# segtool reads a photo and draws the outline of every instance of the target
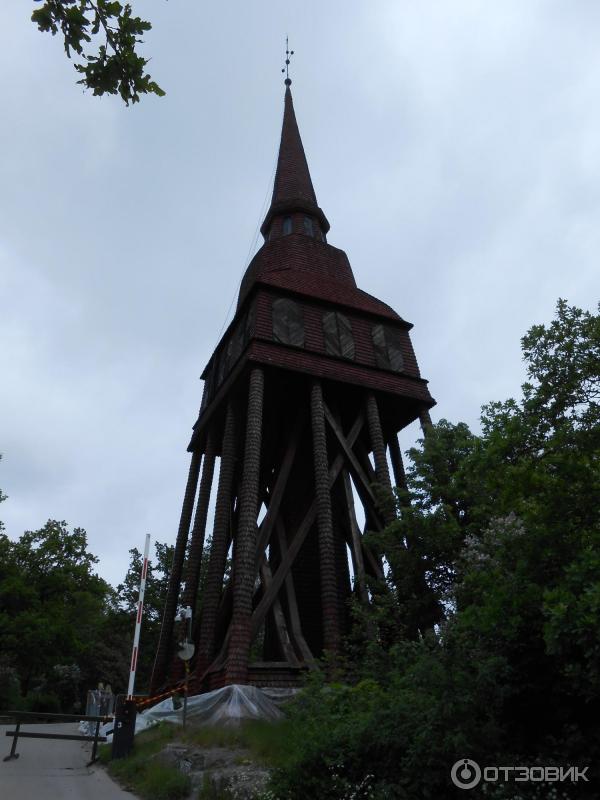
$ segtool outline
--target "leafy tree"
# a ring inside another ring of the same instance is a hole
[[[126,104],[139,102],[141,94],[154,94],[164,96],[164,92],[145,70],[148,60],[139,54],[136,48],[142,41],[141,36],[152,28],[151,23],[133,15],[132,5],[128,3],[123,4],[115,0],[36,0],[44,4],[33,12],[31,18],[42,32],[60,33],[64,41],[64,47],[67,57],[80,59],[74,64],[76,71],[83,77],[77,82],[92,90],[94,95],[119,94]]]
[[[164,603],[168,587],[168,581],[174,549],[172,545],[156,541],[154,545],[155,551],[155,560],[149,559],[145,590],[144,607],[144,615],[149,622],[156,623],[161,621]],[[123,583],[117,585],[116,596],[120,608],[130,614],[136,614],[139,589],[139,585],[142,568],[142,553],[136,548],[129,549],[130,561]]]
[[[149,561],[144,602],[144,612],[141,634],[141,642],[136,679],[136,690],[142,691],[149,683],[159,639],[171,567],[175,546],[155,541],[155,559]],[[130,550],[130,563],[123,583],[118,585],[115,594],[115,607],[112,614],[113,624],[120,630],[130,647],[137,607],[139,584],[142,565],[142,555],[136,547]],[[210,551],[210,539],[204,547],[195,617],[196,625],[200,616],[202,590],[206,577]],[[185,638],[188,629],[185,622],[175,627],[173,634],[175,641]],[[230,562],[228,561],[226,577],[230,569]]]
[[[560,302],[552,324],[533,326],[521,342],[529,376],[521,399],[490,403],[482,411],[482,435],[474,435],[465,424],[437,423],[411,455],[407,494],[400,493],[401,518],[383,533],[393,575],[387,599],[371,615],[358,615],[363,630],[351,642],[354,665],[345,677],[356,686],[323,687],[301,697],[293,716],[294,730],[287,763],[277,774],[274,782],[281,797],[347,797],[403,798],[461,796],[449,783],[450,766],[462,756],[489,764],[590,765],[590,774],[600,760],[600,737],[597,722],[600,709],[600,454],[600,317]],[[416,588],[423,574],[442,612],[427,635],[414,636],[431,622],[430,608]],[[396,631],[396,644],[389,647],[385,627],[392,618],[405,621]],[[597,776],[590,775],[591,785],[578,787],[576,797],[595,797]],[[536,785],[520,785],[520,797],[538,797]],[[494,788],[496,798],[514,797],[514,786]],[[366,622],[380,635],[368,638]]]
[[[5,534],[0,534],[0,635],[3,645],[3,654],[17,671],[24,695],[35,686],[43,689],[54,665],[75,663],[86,654],[92,653],[103,619],[110,586],[93,572],[97,559],[87,551],[87,536],[83,529],[77,528],[69,532],[66,523],[49,520],[43,528],[34,532],[28,531],[16,542],[11,542]]]
[[[170,545],[155,541],[155,560],[149,560],[146,583],[139,655],[136,676],[136,691],[143,691],[149,684],[159,637],[168,585],[168,580],[174,548]],[[136,547],[130,550],[130,562],[123,583],[118,585],[115,594],[115,605],[112,615],[113,627],[120,632],[121,639],[126,642],[128,656],[130,655],[139,593],[139,584],[142,566],[142,554]]]

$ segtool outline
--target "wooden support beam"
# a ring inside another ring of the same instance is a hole
[[[396,485],[399,489],[406,490],[407,486],[406,474],[404,468],[401,451],[399,445],[398,438],[395,432],[392,432],[388,439],[388,444],[394,477]]]
[[[291,628],[292,637],[304,661],[310,669],[316,669],[315,659],[306,641],[302,632],[301,624],[292,572],[289,570],[285,578],[285,584],[286,596]],[[281,558],[284,558],[287,554],[287,539],[283,522],[280,517],[277,522],[277,535]]]
[[[267,546],[276,521],[283,496],[294,461],[296,455],[301,429],[301,417],[299,413],[290,438],[272,491],[263,500],[268,507],[267,512],[260,526],[257,539],[256,564],[257,569],[264,552]]]
[[[214,472],[216,451],[214,434],[209,431],[207,436],[206,449],[204,456],[196,509],[188,550],[188,554],[184,572],[184,581],[185,587],[182,594],[181,605],[185,607],[190,607],[192,611],[193,624],[197,627],[197,621],[195,617],[199,580],[203,554],[207,517]],[[184,677],[184,662],[172,653],[169,675],[169,686]],[[184,619],[178,626],[179,631],[176,635],[178,640],[187,638],[187,623]]]
[[[280,646],[285,657],[288,662],[295,666],[300,665],[291,642],[279,597],[276,597],[271,607],[275,623],[275,629]],[[272,573],[269,565],[264,558],[259,571],[265,592],[272,583]]]
[[[201,453],[197,451],[192,454],[174,553],[169,578],[168,590],[164,610],[160,636],[151,681],[151,690],[155,691],[160,687],[165,679],[169,661],[171,656],[170,649],[180,587],[183,564],[193,509],[201,462]]]
[[[330,426],[344,452],[346,458],[353,473],[362,484],[363,490],[372,503],[375,504],[375,497],[372,491],[369,480],[352,449],[349,445],[340,426],[325,403],[323,403],[324,408],[325,418]]]
[[[422,431],[424,436],[428,435],[429,430],[433,425],[430,414],[428,409],[424,408],[419,411],[419,419]]]
[[[383,529],[385,525],[382,515],[376,500],[371,499],[372,495],[372,486],[377,483],[376,477],[366,449],[361,441],[357,441],[353,448],[355,453],[364,473],[367,477],[367,485],[371,491],[371,495],[366,493],[364,489],[365,485],[352,470],[350,470],[359,496],[365,510],[365,514],[369,530],[378,531]]]
[[[341,634],[338,607],[338,578],[336,570],[330,487],[328,477],[328,460],[323,396],[321,382],[314,380],[311,389],[311,411],[316,502],[317,506],[317,528],[318,532],[321,603],[323,618],[323,646],[326,651],[336,652],[339,647]]]
[[[269,589],[263,596],[252,614],[252,637],[256,635],[274,598],[279,591],[307,535],[315,521],[317,515],[316,500],[313,500],[294,536],[292,541],[289,545],[287,553],[282,559],[273,577],[273,581]],[[330,490],[343,467],[345,457],[338,453],[328,472]],[[364,416],[359,413],[346,439],[350,447],[354,445],[364,425]]]
[[[382,513],[385,523],[388,524],[396,518],[395,507],[395,500],[393,495],[386,454],[386,450],[377,401],[373,393],[368,391],[366,403],[369,434],[374,458],[376,479],[379,485],[386,494],[383,504]],[[388,502],[388,492],[389,494],[389,505]]]
[[[344,493],[350,525],[354,571],[356,576],[359,592],[359,597],[364,604],[368,604],[369,599],[366,584],[366,579],[364,562],[363,557],[363,545],[357,520],[350,478],[347,470],[343,470]]]
[[[342,449],[353,477],[362,502],[371,515],[372,526],[379,530],[383,528],[383,523],[376,499],[371,487],[376,481],[376,477],[366,453],[364,455],[362,464],[345,436],[338,422],[328,408],[326,408],[325,417]],[[356,449],[360,446],[357,442]]]
[[[183,594],[182,605],[191,607],[194,613],[198,591],[198,586],[202,560],[209,503],[213,479],[216,453],[215,436],[209,431],[206,450],[203,462],[197,506],[191,536],[185,573],[185,589]]]
[[[233,603],[230,638],[227,665],[227,683],[245,683],[247,679],[248,659],[252,639],[251,632],[252,600],[256,574],[257,516],[261,455],[264,389],[264,372],[260,367],[254,367],[250,374],[244,457],[239,503],[239,514],[237,535],[234,550],[235,557],[233,575]]]
[[[199,629],[198,654],[196,662],[196,675],[200,674],[204,671],[212,656],[215,645],[217,615],[222,592],[223,581],[230,539],[230,525],[233,501],[232,494],[233,482],[236,463],[237,435],[237,427],[234,408],[230,400],[227,410],[222,445],[222,450],[211,547]]]

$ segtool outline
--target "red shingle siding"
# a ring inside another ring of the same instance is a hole
[[[313,372],[314,365],[307,368],[308,363],[303,357],[303,353],[323,356],[327,365],[315,373],[327,377],[341,375],[340,380],[357,383],[384,390],[403,393],[397,378],[420,378],[420,373],[408,331],[401,321],[358,312],[354,309],[342,308],[333,300],[321,302],[311,296],[276,291],[274,286],[262,286],[254,299],[255,319],[252,340],[258,339],[268,344],[273,342],[272,315],[272,303],[277,297],[286,296],[293,297],[303,308],[305,343],[303,348],[290,348],[282,363],[287,368]],[[339,308],[351,323],[356,355],[352,361],[325,354],[322,320],[323,312]],[[376,366],[372,337],[372,327],[379,322],[393,327],[400,332],[405,367],[401,374],[386,371]],[[220,343],[216,352],[221,350],[236,328],[238,313]],[[429,392],[411,389],[408,395],[430,400]],[[368,372],[356,371],[356,367],[366,367]],[[215,383],[211,397],[217,388]]]
[[[340,309],[336,304],[317,303],[312,297],[307,298],[297,297],[304,310],[305,336],[305,350],[324,353],[325,349],[323,334],[322,317],[326,311]],[[371,317],[366,317],[344,308],[342,312],[351,323],[355,346],[355,362],[375,367],[375,360],[371,332],[372,326],[380,321]],[[257,321],[255,337],[271,341],[273,337],[271,309],[273,300],[282,295],[264,288],[258,295],[257,304]],[[419,372],[408,332],[404,327],[393,326],[401,333],[405,363],[405,372],[411,376],[419,377]],[[382,321],[388,325],[393,324],[387,319]]]
[[[285,369],[309,373],[325,379],[355,384],[431,403],[432,399],[425,382],[419,379],[377,369],[372,369],[349,361],[345,361],[325,355],[274,343],[253,340],[248,355],[250,360]]]
[[[255,255],[247,269],[241,284],[238,307],[242,302],[256,280],[262,279],[275,272],[300,272],[301,285],[303,280],[309,281],[313,278],[334,280],[356,290],[356,285],[352,271],[346,255],[343,251],[304,233],[293,233],[265,243]],[[303,224],[300,218],[298,224]]]

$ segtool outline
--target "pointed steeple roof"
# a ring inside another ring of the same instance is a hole
[[[279,153],[272,198],[272,204],[292,199],[304,199],[312,203],[316,206],[317,202],[307,162],[296,119],[290,87],[288,85],[285,91],[284,112]]]
[[[329,230],[329,224],[323,212],[318,205],[297,123],[290,86],[291,82],[288,78],[286,84],[282,130],[271,205],[269,210],[261,227],[261,231],[265,236],[274,216],[295,211],[303,211],[313,214],[318,218],[325,233]]]

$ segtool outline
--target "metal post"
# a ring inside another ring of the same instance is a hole
[[[188,698],[188,682],[190,669],[189,666],[189,659],[184,661],[185,670],[184,693],[183,716],[183,729],[187,728],[186,727],[187,708]]]
[[[143,562],[139,590],[134,638],[127,695],[128,699],[133,697],[137,664],[143,605],[147,575],[150,540],[150,534],[146,534]]]
[[[92,749],[92,755],[91,760],[88,765],[88,766],[92,764],[96,761],[97,755],[98,738],[100,731],[100,721],[97,721],[95,731],[93,744]]]

